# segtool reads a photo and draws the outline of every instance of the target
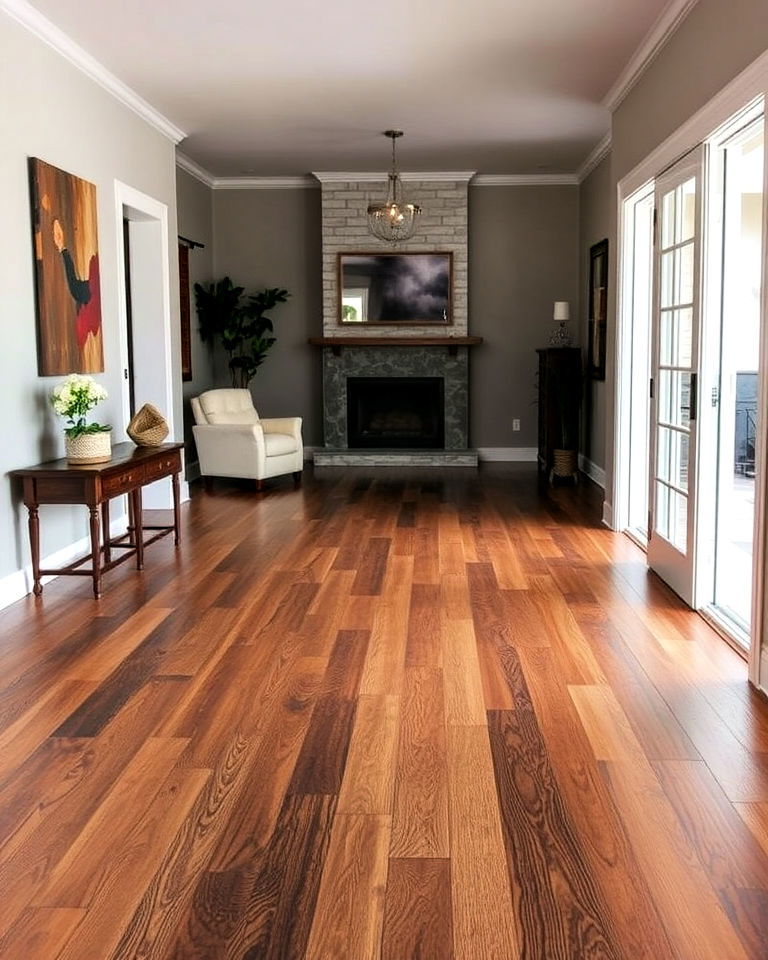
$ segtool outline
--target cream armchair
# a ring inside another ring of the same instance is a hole
[[[190,399],[195,422],[193,430],[198,453],[201,473],[209,487],[212,476],[256,479],[257,489],[263,489],[263,481],[268,478],[291,473],[295,482],[299,482],[303,465],[303,448],[301,432],[302,418],[260,419],[253,403],[250,391],[245,389],[217,389],[204,392],[198,397]]]

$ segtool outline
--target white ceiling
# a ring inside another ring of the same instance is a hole
[[[399,164],[405,170],[472,170],[493,174],[574,172],[609,128],[609,114],[602,101],[666,6],[669,0],[403,0],[331,0],[325,4],[306,0],[160,0],[34,0],[34,6],[144,99],[190,135],[180,146],[184,153],[216,176],[286,176],[321,170],[383,170],[387,164],[389,145],[380,134],[386,127],[400,127],[407,134],[398,146]]]

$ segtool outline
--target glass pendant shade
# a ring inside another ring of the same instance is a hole
[[[402,131],[386,131],[385,135],[392,139],[392,170],[388,177],[388,188],[385,202],[378,204],[373,203],[368,206],[367,211],[369,228],[372,234],[384,242],[392,243],[407,240],[413,236],[421,210],[420,206],[407,200],[403,195],[402,183],[396,169],[395,150],[395,139],[402,135]]]

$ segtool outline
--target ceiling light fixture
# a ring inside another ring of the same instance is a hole
[[[387,200],[381,204],[370,204],[367,209],[369,229],[374,236],[388,243],[395,243],[409,239],[413,236],[418,219],[421,213],[421,206],[404,199],[402,182],[397,171],[395,149],[396,140],[404,134],[400,130],[387,130],[383,134],[392,140],[392,169],[388,176]]]

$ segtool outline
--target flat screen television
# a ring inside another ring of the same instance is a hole
[[[421,253],[339,253],[340,322],[344,324],[413,325],[434,324],[447,325],[452,323],[452,252]]]

